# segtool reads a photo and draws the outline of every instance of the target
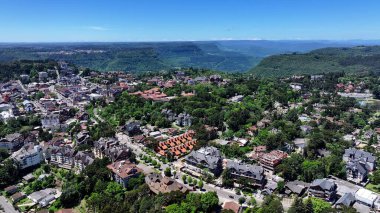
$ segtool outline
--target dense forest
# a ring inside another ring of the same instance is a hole
[[[133,72],[159,71],[175,67],[190,67],[203,68],[231,72],[242,72],[257,64],[261,58],[233,51],[223,50],[214,43],[173,42],[166,42],[164,43],[106,43],[64,44],[26,45],[24,46],[0,45],[0,61],[8,61],[25,59],[32,60],[42,60],[46,59],[63,60],[74,64],[78,66],[86,67],[100,71],[112,71],[119,70]]]
[[[53,69],[57,64],[55,61],[51,60],[37,60],[33,61],[27,60],[23,60],[19,61],[5,62],[0,63],[0,82],[7,82],[7,81],[20,78],[20,75],[24,74],[28,75],[32,78],[34,78],[38,77],[38,72],[42,71],[46,71],[48,69]]]
[[[207,41],[185,42],[161,42],[111,43],[76,43],[14,44],[0,43],[0,61],[8,62],[18,60],[42,60],[46,59],[65,60],[78,66],[86,67],[100,71],[111,71],[120,70],[132,72],[159,71],[175,67],[182,67],[186,68],[190,67],[208,69],[229,72],[244,72],[250,69],[256,65],[265,57],[272,55],[295,52],[302,53],[320,48],[329,47],[349,47],[360,44],[373,44],[371,43],[339,42],[327,41],[275,41],[255,40],[227,41]]]
[[[264,59],[255,67],[250,70],[251,73],[258,76],[272,76],[276,77],[281,76],[290,76],[296,74],[313,74],[335,72],[346,72],[350,73],[371,72],[380,73],[380,46],[358,46],[351,48],[325,48],[316,50],[303,54],[296,53],[271,56]]]

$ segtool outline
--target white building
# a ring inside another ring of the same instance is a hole
[[[41,82],[46,81],[48,77],[48,73],[46,72],[41,72],[37,73],[39,74],[39,81]]]
[[[364,188],[360,188],[355,194],[355,197],[356,201],[370,207],[373,207],[375,202],[378,197],[376,194],[371,191]]]
[[[50,113],[52,114],[47,114],[43,115],[41,119],[42,127],[45,128],[54,128],[59,127],[60,122],[59,121],[59,113]]]
[[[294,91],[298,91],[302,89],[302,84],[298,83],[291,83],[290,86],[293,90]]]
[[[28,144],[27,143],[24,147],[17,151],[12,154],[11,158],[15,160],[19,165],[21,169],[23,169],[40,164],[43,160],[43,154],[42,149],[39,145],[35,145],[32,143]]]
[[[49,188],[34,192],[27,197],[35,203],[39,203],[42,206],[51,201],[52,200],[52,196],[49,195],[55,195],[57,192],[57,190],[53,188]]]

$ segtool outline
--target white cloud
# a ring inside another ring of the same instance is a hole
[[[100,26],[88,26],[84,28],[97,31],[107,31],[110,29]]]

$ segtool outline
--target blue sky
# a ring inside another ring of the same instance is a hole
[[[359,39],[380,39],[380,1],[375,0],[216,0],[0,0],[0,42],[39,42],[68,41],[163,41],[196,40],[241,39],[269,39],[273,40],[290,39],[301,39],[305,40],[316,39],[336,40]]]

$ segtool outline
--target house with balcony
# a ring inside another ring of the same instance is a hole
[[[6,137],[0,139],[0,148],[8,150],[10,152],[16,151],[17,150],[21,148],[24,144],[24,139],[20,133],[12,133],[14,134],[9,134],[5,136]]]
[[[89,153],[81,152],[83,151],[78,151],[74,157],[74,161],[73,168],[79,173],[84,170],[87,166],[93,163],[94,159]]]
[[[259,159],[260,164],[264,169],[265,171],[269,173],[273,173],[275,168],[281,163],[283,159],[287,158],[288,154],[284,152],[279,150],[274,150],[270,152],[262,154],[260,158]]]
[[[123,160],[124,161],[119,161],[111,163],[112,164],[107,165],[107,167],[112,173],[112,179],[120,184],[124,187],[127,187],[128,181],[132,178],[136,177],[142,173],[142,170],[136,166],[136,164]]]
[[[74,164],[74,159],[76,152],[75,150],[70,147],[66,146],[61,147],[57,146],[51,146],[46,150],[45,154],[45,158],[50,164],[55,165],[62,168],[68,169],[72,169]]]
[[[112,162],[124,160],[128,159],[131,155],[131,150],[125,145],[119,145],[119,141],[118,141],[114,138],[102,138],[95,142],[94,141],[94,146],[92,149],[92,151],[95,157],[101,159],[105,157],[108,157]]]
[[[317,197],[328,201],[332,201],[335,200],[337,191],[337,186],[333,181],[326,179],[316,179],[311,183],[308,191],[309,195],[310,196]]]
[[[347,180],[356,184],[363,185],[365,185],[368,179],[368,174],[375,169],[376,165],[376,157],[371,153],[353,148],[350,148],[345,150],[345,152],[343,156],[343,161],[346,162],[346,172]]]
[[[18,163],[20,169],[25,169],[40,164],[43,160],[43,152],[41,147],[32,143],[29,143],[24,146],[19,150],[15,152],[11,155],[11,157],[14,161]]]
[[[246,181],[251,185],[254,186],[261,188],[264,186],[265,182],[264,170],[263,167],[255,165],[241,163],[234,161],[230,160],[228,161],[227,162],[226,167],[231,173],[232,179],[233,177],[235,181],[239,179]]]

